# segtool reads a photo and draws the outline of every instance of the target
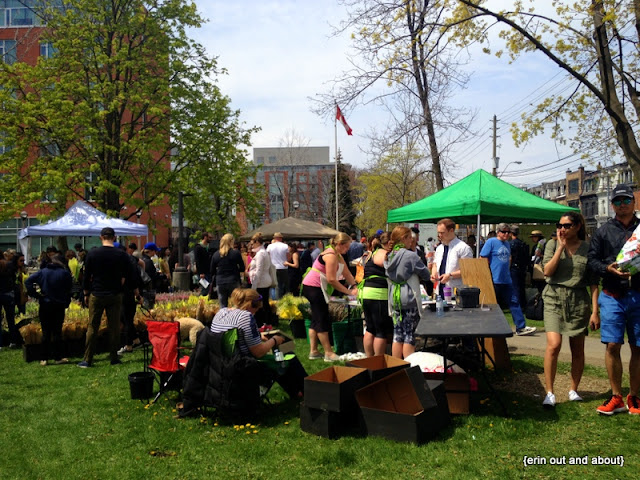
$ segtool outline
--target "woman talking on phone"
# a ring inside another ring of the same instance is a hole
[[[545,384],[547,393],[543,403],[544,408],[553,408],[557,402],[553,389],[557,368],[558,355],[561,349],[563,335],[568,335],[572,358],[571,365],[571,386],[568,395],[570,401],[582,401],[577,391],[584,369],[584,343],[589,327],[594,330],[599,328],[598,303],[598,276],[587,267],[587,254],[590,246],[585,240],[585,224],[582,215],[576,212],[566,212],[557,224],[557,238],[549,241],[542,261],[546,283],[542,296],[544,303],[544,323],[547,341],[547,346],[544,359]]]

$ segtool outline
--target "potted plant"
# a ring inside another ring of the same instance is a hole
[[[303,297],[296,297],[292,294],[288,293],[281,298],[277,303],[277,314],[280,320],[288,321],[290,327],[294,338],[306,338],[305,319],[306,318],[310,317],[310,306],[308,300]]]

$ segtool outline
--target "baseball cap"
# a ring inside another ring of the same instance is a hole
[[[630,186],[623,184],[618,184],[613,190],[611,196],[612,200],[618,197],[621,197],[634,198],[633,190]]]
[[[160,251],[160,250],[154,242],[149,242],[145,244],[143,248],[147,250],[149,250]]]

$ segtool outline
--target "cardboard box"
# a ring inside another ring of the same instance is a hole
[[[353,367],[364,368],[368,370],[371,382],[377,381],[399,370],[410,367],[410,363],[403,360],[385,354],[351,361],[345,364],[349,367]]]
[[[469,378],[466,373],[447,373],[446,376],[442,373],[434,372],[423,372],[425,380],[435,380],[444,381],[444,385],[450,414],[469,414],[469,403],[470,387]]]
[[[315,408],[310,408],[303,401],[300,406],[300,428],[305,432],[332,439],[342,436],[347,430],[348,425],[350,425],[352,415],[338,412],[333,412]]]
[[[440,426],[442,428],[446,427],[450,423],[451,419],[445,387],[443,381],[433,380],[425,380],[429,389],[432,393],[437,403],[439,412],[439,418],[441,419]]]
[[[338,366],[333,366],[309,376],[304,379],[304,402],[307,407],[329,411],[355,414],[358,408],[355,396],[355,391],[369,384],[369,375],[366,369],[361,368]]]
[[[283,333],[279,330],[272,330],[265,334],[269,338],[276,334],[285,338],[285,341],[277,348],[284,354],[294,352],[295,348],[295,344],[294,340]]]
[[[368,435],[381,436],[393,440],[418,443],[423,443],[433,438],[442,426],[439,409],[435,399],[423,377],[418,366],[400,370],[356,392],[356,397],[362,413]]]

